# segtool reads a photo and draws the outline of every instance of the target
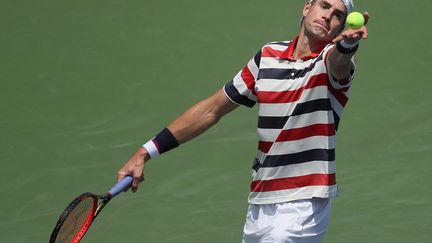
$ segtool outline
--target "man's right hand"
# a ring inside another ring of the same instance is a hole
[[[126,176],[132,176],[133,178],[133,182],[131,186],[133,192],[136,192],[138,188],[138,184],[143,181],[144,181],[144,163],[150,159],[150,157],[148,153],[145,148],[141,147],[141,148],[137,150],[135,154],[129,159],[117,173],[117,180],[119,181],[125,177]]]

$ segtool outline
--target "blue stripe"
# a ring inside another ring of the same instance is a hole
[[[328,98],[323,98],[325,99],[320,99],[309,101],[303,103],[299,103],[294,110],[291,115],[292,116],[296,116],[304,114],[311,113],[317,111],[328,111],[332,110],[331,103]],[[282,129],[286,123],[290,116],[273,117],[260,116],[258,120],[258,128],[267,129]]]
[[[250,99],[246,96],[239,93],[235,86],[234,87],[233,81],[231,81],[225,85],[224,88],[225,92],[231,100],[232,100],[236,103],[249,107],[253,107],[256,103],[257,102]]]
[[[314,62],[309,66],[303,69],[284,69],[270,68],[260,69],[257,80],[258,79],[267,79],[286,80],[300,78],[304,77],[307,73],[313,70],[317,62],[321,61],[323,59],[323,55],[321,54],[320,56],[316,58]]]
[[[275,167],[302,163],[314,161],[335,161],[335,149],[313,149],[296,153],[281,155],[268,155],[263,163],[260,167]]]

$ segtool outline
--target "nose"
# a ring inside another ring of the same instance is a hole
[[[326,20],[326,21],[330,21],[331,19],[332,14],[331,11],[325,11],[323,14],[322,18]]]

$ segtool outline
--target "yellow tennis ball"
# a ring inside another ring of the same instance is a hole
[[[359,29],[364,25],[365,21],[364,17],[361,13],[357,12],[351,12],[347,17],[346,22],[349,27],[350,28],[356,30],[354,29]]]

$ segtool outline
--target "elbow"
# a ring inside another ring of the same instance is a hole
[[[217,123],[218,123],[222,116],[215,112],[210,111],[206,113],[204,117],[205,123],[211,126]]]

